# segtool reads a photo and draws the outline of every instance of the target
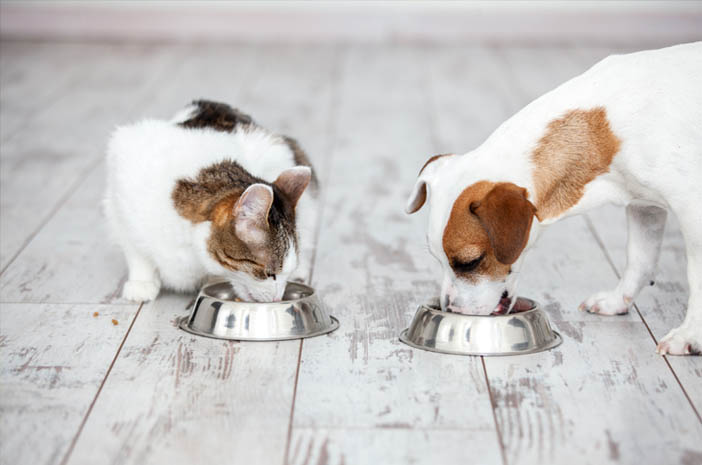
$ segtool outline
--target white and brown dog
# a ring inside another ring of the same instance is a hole
[[[443,310],[481,314],[507,310],[514,302],[516,278],[526,249],[534,243],[543,226],[606,203],[626,205],[628,225],[627,267],[620,282],[613,290],[596,294],[584,301],[580,309],[604,315],[625,314],[641,289],[653,279],[668,209],[678,217],[687,248],[690,293],[686,318],[681,326],[669,332],[658,345],[659,354],[700,353],[702,343],[702,42],[662,49],[606,58],[586,72],[534,101],[504,123],[478,148],[464,155],[435,155],[424,165],[407,203],[407,213],[415,213],[429,199],[428,245],[431,252],[444,268],[441,301]]]

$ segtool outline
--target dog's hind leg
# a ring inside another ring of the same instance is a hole
[[[699,204],[690,202],[684,211],[676,211],[683,235],[685,239],[687,256],[687,272],[690,292],[685,319],[680,326],[672,330],[659,342],[657,350],[659,354],[685,355],[690,354],[702,354],[702,216],[699,211]]]
[[[623,274],[618,284],[614,290],[596,293],[580,305],[580,310],[605,315],[615,315],[627,313],[635,298],[644,286],[652,285],[659,256],[667,214],[664,208],[648,204],[631,203],[626,207],[628,230],[627,253],[627,264]]]

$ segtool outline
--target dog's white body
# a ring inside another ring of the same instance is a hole
[[[309,271],[310,250],[315,232],[316,200],[308,190],[303,193],[296,208],[296,222],[300,240],[300,267],[296,250],[291,248],[285,260],[284,271],[277,280],[256,281],[246,274],[226,270],[212,258],[207,249],[207,239],[210,235],[211,221],[194,224],[177,213],[171,195],[178,179],[194,177],[202,168],[227,159],[234,160],[250,173],[271,183],[285,170],[296,166],[292,150],[265,130],[257,129],[229,133],[207,129],[189,130],[176,125],[182,118],[177,116],[172,121],[146,120],[116,129],[109,143],[107,154],[107,183],[104,204],[108,224],[113,237],[123,250],[129,266],[130,275],[124,289],[124,297],[131,300],[153,300],[162,285],[178,291],[193,291],[200,285],[205,277],[213,275],[230,279],[240,295],[259,300],[272,300],[281,296],[287,279],[306,279]]]
[[[428,237],[430,248],[446,270],[441,294],[450,300],[460,296],[466,308],[480,309],[484,312],[494,308],[496,297],[504,290],[514,295],[517,272],[500,283],[485,281],[478,285],[462,282],[452,271],[442,250],[442,239],[454,202],[464,189],[481,180],[515,183],[533,194],[535,190],[533,152],[551,121],[574,109],[604,108],[612,130],[621,143],[608,171],[587,184],[580,200],[566,211],[541,223],[534,221],[527,246],[533,245],[542,226],[606,203],[627,205],[629,228],[628,263],[621,281],[614,290],[597,294],[583,302],[583,308],[602,314],[625,313],[640,289],[652,279],[658,257],[667,209],[678,217],[687,247],[690,294],[687,317],[682,325],[668,334],[659,345],[659,351],[680,354],[702,345],[702,42],[663,49],[606,58],[584,73],[534,101],[504,123],[479,147],[466,155],[445,157],[430,164],[420,177],[429,192],[430,215]],[[512,265],[518,272],[523,255]]]

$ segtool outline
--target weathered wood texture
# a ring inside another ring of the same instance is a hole
[[[321,457],[333,449],[338,464],[370,460],[377,463],[434,462],[437,449],[456,450],[454,440],[466,443],[486,463],[500,463],[500,450],[480,359],[438,356],[402,345],[397,338],[419,302],[437,293],[433,263],[428,261],[422,244],[423,232],[417,221],[403,215],[403,205],[419,168],[433,148],[427,101],[426,65],[413,48],[399,47],[378,48],[352,47],[342,69],[338,112],[334,124],[336,135],[313,282],[343,326],[328,337],[310,339],[303,343],[289,462],[309,463],[306,448]],[[411,438],[421,437],[434,447],[410,447]],[[316,430],[319,436],[309,439]]]
[[[641,312],[611,319],[577,312],[577,305],[591,293],[613,287],[624,264],[624,215],[609,209],[559,223],[546,231],[524,267],[521,292],[540,301],[565,341],[556,351],[520,357],[472,359],[417,351],[398,343],[397,335],[409,322],[418,303],[438,293],[439,270],[425,248],[426,211],[407,218],[402,209],[420,166],[433,153],[466,152],[483,141],[496,126],[533,99],[618,48],[461,46],[316,46],[52,44],[2,42],[0,53],[0,464],[167,463],[219,462],[291,464],[410,463],[702,463],[702,426],[693,407],[702,405],[702,358],[657,357],[654,342],[681,321],[687,300],[683,243],[673,220],[668,226],[657,284],[635,301]],[[300,342],[234,343],[192,337],[174,326],[193,296],[167,294],[139,310],[118,298],[126,269],[119,251],[106,242],[100,205],[105,139],[114,125],[146,115],[168,117],[191,99],[203,97],[233,102],[269,128],[298,137],[316,165],[323,184],[321,229],[312,281],[342,326],[333,334]]]
[[[176,318],[185,315],[191,297],[168,294],[143,308],[79,438],[67,464],[100,463],[165,464],[214,463],[229,463],[233,458],[238,463],[278,463],[282,462],[299,349],[299,340],[274,343],[241,343],[196,337],[177,329]]]
[[[17,66],[18,71],[0,74],[2,88],[7,89],[0,112],[3,126],[23,112],[33,114],[3,138],[0,153],[3,168],[0,172],[0,206],[3,212],[0,222],[0,271],[4,270],[44,223],[48,220],[103,155],[107,137],[115,125],[129,117],[172,67],[174,56],[180,49],[149,46],[134,46],[114,47],[103,45],[54,45],[50,60],[43,60],[45,47],[39,47],[39,55]],[[57,82],[66,81],[52,93],[46,94],[39,83],[48,82],[50,89]],[[26,82],[35,90],[37,94],[30,92]]]
[[[138,305],[57,305],[7,304],[0,305],[0,430],[0,463],[4,465],[32,464],[37,465],[56,465],[60,463],[93,400],[137,310]]]
[[[644,288],[635,300],[635,307],[650,330],[656,342],[660,341],[669,331],[682,323],[687,307],[689,286],[687,281],[686,266],[687,262],[685,244],[674,215],[669,213],[664,239],[654,286]],[[624,208],[606,207],[599,211],[591,212],[588,216],[596,233],[601,239],[617,275],[621,276],[626,265],[626,221]],[[684,357],[666,356],[668,361],[697,410],[698,413],[702,412],[702,364],[697,357]],[[609,286],[615,286],[616,281]]]

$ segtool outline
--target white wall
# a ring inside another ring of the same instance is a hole
[[[377,2],[330,1],[326,2],[195,2],[191,1],[107,2],[31,2],[11,1],[0,4],[0,35],[4,38],[144,40],[325,41],[337,40],[386,41],[525,41],[638,42],[679,42],[702,39],[702,1],[651,1],[647,2],[587,1],[423,2],[419,1]]]

